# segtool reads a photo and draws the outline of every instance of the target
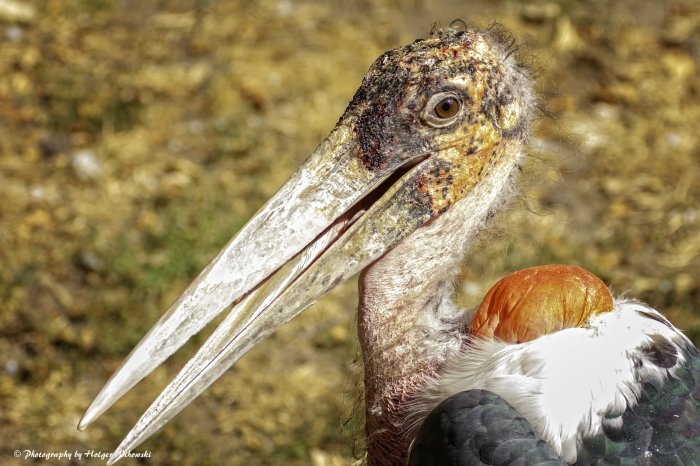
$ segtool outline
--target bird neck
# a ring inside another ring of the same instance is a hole
[[[453,286],[465,255],[476,234],[506,196],[519,155],[517,151],[505,151],[512,163],[494,167],[468,195],[449,210],[418,230],[364,270],[360,278],[360,301],[358,313],[358,334],[363,354],[365,373],[366,429],[369,465],[376,466],[405,463],[415,430],[407,420],[407,408],[421,393],[427,381],[439,374],[446,360],[460,350],[468,331],[469,323],[464,312],[452,302]]]
[[[408,450],[414,434],[406,425],[406,407],[413,402],[429,378],[434,377],[443,366],[447,357],[458,351],[462,340],[461,313],[450,300],[454,275],[460,268],[456,265],[449,275],[444,273],[438,278],[435,270],[426,271],[413,260],[406,260],[407,246],[399,246],[364,271],[360,279],[360,304],[358,318],[358,332],[364,358],[367,448],[370,466],[405,464]]]

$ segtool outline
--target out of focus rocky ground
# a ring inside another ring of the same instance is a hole
[[[512,30],[533,58],[543,110],[535,126],[528,164],[523,168],[521,194],[484,237],[468,260],[459,289],[462,302],[473,305],[497,278],[514,269],[549,262],[576,263],[592,269],[618,292],[650,302],[700,343],[700,74],[700,4],[695,0],[580,2],[365,0],[348,7],[345,2],[270,0],[255,2],[96,0],[0,1],[0,464],[103,464],[97,460],[46,461],[14,458],[13,450],[110,452],[202,339],[197,339],[83,433],[74,428],[85,407],[143,334],[200,269],[332,128],[370,64],[381,52],[428,34],[433,23],[446,26],[457,17],[485,27],[496,19]],[[159,434],[138,449],[153,454],[141,464],[347,465],[362,454],[362,413],[354,322],[355,284],[349,282],[250,353],[219,382]]]

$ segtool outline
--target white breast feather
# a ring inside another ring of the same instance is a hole
[[[610,408],[621,414],[627,407],[636,405],[641,387],[640,380],[656,380],[662,383],[667,376],[667,370],[650,363],[641,348],[649,344],[651,335],[661,335],[680,348],[690,343],[655,310],[637,302],[626,300],[615,300],[614,311],[594,316],[586,327],[566,329],[522,344],[514,344],[485,340],[474,341],[468,350],[459,352],[449,360],[443,375],[429,383],[422,397],[414,407],[417,415],[424,416],[442,400],[461,391],[472,389],[485,389],[495,392],[513,406],[568,463],[576,462],[577,440],[595,434],[601,430],[601,418]],[[642,315],[639,311],[660,317],[656,320]],[[678,351],[679,363],[683,361],[683,351]]]

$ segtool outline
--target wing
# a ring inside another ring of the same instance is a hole
[[[680,347],[657,339],[640,352],[645,356],[639,360],[639,365],[655,365],[668,371],[668,376],[662,383],[650,378],[640,380],[642,388],[638,403],[622,413],[608,412],[602,423],[602,432],[595,436],[583,439],[578,449],[578,465],[612,464],[654,466],[700,466],[700,353],[689,343]]]
[[[529,423],[510,405],[495,393],[485,390],[476,389],[460,392],[446,399],[431,411],[421,427],[411,449],[409,462],[409,466],[535,466],[567,466],[550,446],[531,428]]]
[[[640,378],[641,390],[637,404],[621,413],[608,412],[602,422],[602,432],[579,441],[577,466],[604,465],[654,466],[700,466],[700,352],[691,345],[669,345],[662,339],[656,339],[647,347],[641,348],[639,354],[640,373],[644,374],[643,367],[655,365],[656,372],[663,367],[669,375],[662,381],[650,376]],[[501,397],[487,390],[475,389],[461,392],[446,399],[431,411],[422,425],[411,450],[409,465],[456,466],[528,466],[532,465],[551,466],[567,465],[519,413]]]

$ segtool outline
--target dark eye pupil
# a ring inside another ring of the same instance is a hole
[[[434,110],[436,115],[440,118],[449,118],[454,116],[459,111],[460,105],[459,101],[452,97],[448,97],[439,102],[436,106]]]

